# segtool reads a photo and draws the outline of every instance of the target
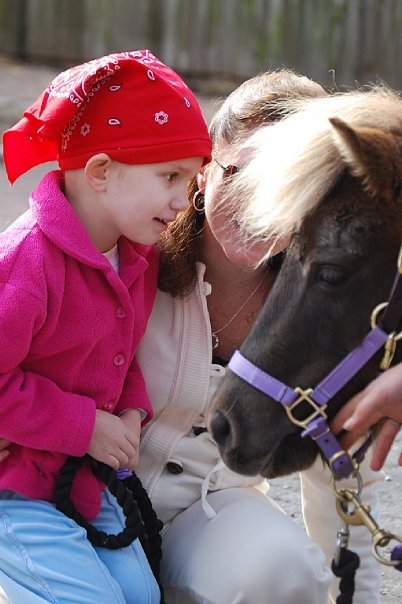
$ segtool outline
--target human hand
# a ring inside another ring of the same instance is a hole
[[[135,409],[128,409],[123,411],[119,416],[128,429],[131,433],[132,443],[134,445],[135,453],[129,460],[127,467],[130,470],[134,470],[138,463],[139,459],[139,450],[141,430],[141,415],[139,410]]]
[[[383,373],[366,387],[363,391],[354,396],[339,412],[331,424],[332,431],[336,434],[343,429],[348,432],[339,439],[343,447],[348,448],[369,429],[377,424],[376,437],[372,460],[370,465],[373,470],[380,470],[389,452],[393,442],[400,429],[402,422],[402,364],[399,364]],[[402,453],[397,461],[402,466]]]
[[[132,460],[137,456],[139,439],[136,433],[127,426],[128,421],[107,412],[97,409],[94,428],[88,449],[88,453],[96,460],[104,463],[116,470],[123,468],[131,469]]]
[[[4,461],[9,455],[10,454],[9,447],[11,445],[11,441],[8,440],[3,438],[0,438],[0,463]]]

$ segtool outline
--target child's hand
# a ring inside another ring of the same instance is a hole
[[[141,418],[140,411],[136,409],[127,409],[120,414],[120,418],[131,433],[131,441],[135,448],[135,453],[129,460],[127,467],[130,470],[134,470],[138,463],[139,459],[139,449],[141,429]]]
[[[95,424],[91,440],[89,445],[88,452],[93,458],[108,465],[114,469],[126,468],[130,469],[129,465],[133,459],[137,459],[139,437],[133,430],[128,428],[126,422],[119,417],[101,410],[97,409],[96,414]]]
[[[9,447],[11,443],[8,439],[0,438],[0,463],[6,459],[9,455],[10,454]]]

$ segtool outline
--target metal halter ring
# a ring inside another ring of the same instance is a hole
[[[377,321],[379,313],[387,307],[389,303],[387,302],[383,302],[376,306],[372,312],[370,320],[371,327],[374,329],[377,325]],[[402,331],[401,331],[397,333],[393,331],[395,341],[398,341],[402,339]]]
[[[337,478],[335,474],[332,474],[331,479],[331,486],[336,499],[342,502],[345,500],[344,487],[338,490],[337,483],[340,479]],[[355,470],[351,476],[356,479],[356,487],[355,492],[359,497],[363,489],[363,480],[359,470],[359,464],[354,459]]]
[[[372,312],[370,320],[371,328],[374,329],[377,325],[378,314],[388,306],[388,302],[383,302],[376,306]]]

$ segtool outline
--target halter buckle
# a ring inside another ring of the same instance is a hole
[[[388,335],[388,337],[384,347],[384,354],[380,364],[380,369],[385,370],[389,369],[393,359],[396,349],[398,341],[396,332],[393,332]]]
[[[307,429],[309,423],[320,415],[325,420],[327,419],[327,415],[325,412],[327,405],[318,405],[310,396],[313,390],[312,388],[304,389],[295,386],[294,391],[300,396],[290,405],[285,406],[286,412],[291,422],[305,430]],[[307,402],[313,409],[309,416],[303,420],[299,420],[293,415],[293,410],[302,402]]]

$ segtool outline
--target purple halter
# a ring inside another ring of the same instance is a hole
[[[388,366],[392,360],[396,345],[395,332],[402,316],[402,297],[401,252],[398,261],[398,271],[392,288],[389,302],[380,307],[387,307],[380,322],[388,331],[377,325],[372,328],[361,344],[350,353],[313,389],[291,388],[262,370],[248,360],[238,351],[234,353],[228,365],[229,369],[239,377],[258,390],[283,405],[291,421],[303,429],[302,437],[310,436],[317,443],[336,478],[346,478],[354,472],[364,455],[367,446],[363,445],[352,458],[341,446],[328,427],[326,409],[332,399],[368,362],[381,348],[385,346]],[[303,420],[299,420],[293,415],[294,410],[302,401],[311,405],[311,413]]]

